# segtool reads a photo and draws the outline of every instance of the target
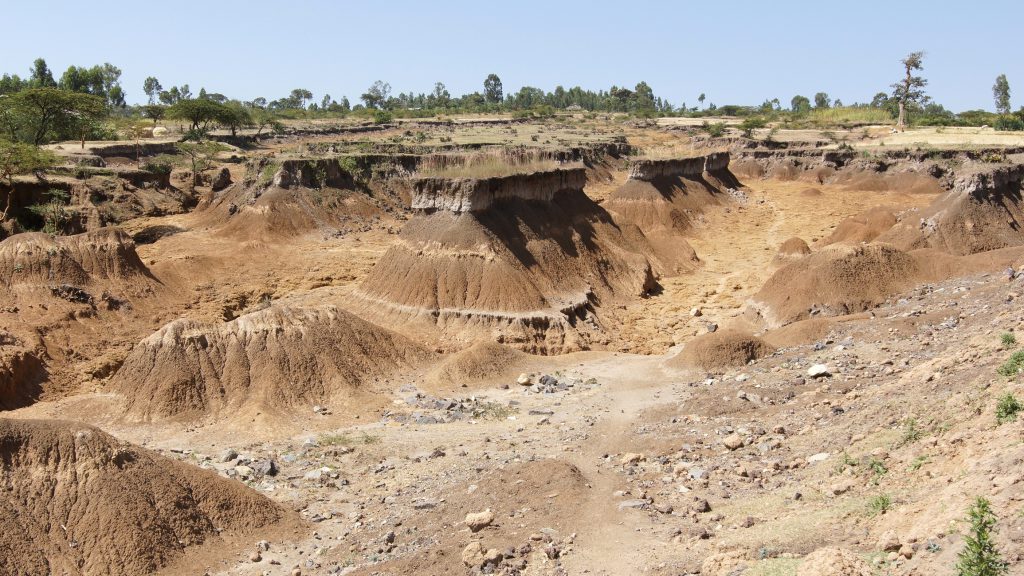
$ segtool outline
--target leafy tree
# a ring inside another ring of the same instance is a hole
[[[103,117],[106,110],[103,100],[93,95],[76,93],[51,87],[27,89],[7,97],[10,102],[3,105],[10,106],[14,112],[12,116],[17,117],[21,125],[17,128],[26,135],[25,139],[36,145],[43,144],[51,134],[59,138],[75,135],[82,135],[83,139],[86,131],[93,123]]]
[[[293,103],[293,107],[298,108],[306,108],[306,101],[313,99],[313,94],[308,90],[300,88],[292,90],[288,99],[289,101]]]
[[[115,66],[106,63],[88,68],[71,66],[64,72],[59,83],[60,88],[67,90],[95,95],[102,98],[111,106],[123,107],[125,105],[124,92],[120,85],[121,70]]]
[[[181,142],[176,144],[177,149],[180,154],[185,157],[185,162],[190,165],[193,177],[193,185],[197,186],[202,184],[202,172],[208,170],[213,167],[213,159],[218,153],[227,149],[226,147],[219,143],[214,141],[206,141],[204,142]]]
[[[14,189],[13,177],[22,174],[37,173],[58,163],[56,157],[50,152],[32,145],[0,139],[0,180],[6,180],[7,188],[4,208],[0,215],[0,222],[6,219],[11,206]]]
[[[256,108],[266,108],[267,104],[266,98],[262,97],[258,97],[253,99],[251,103],[251,107]]]
[[[450,104],[451,98],[450,94],[445,85],[441,82],[436,82],[433,91],[430,96],[428,101],[431,108],[447,108]]]
[[[57,189],[51,189],[46,194],[48,201],[44,203],[28,206],[27,210],[37,215],[43,219],[44,223],[42,231],[48,234],[55,235],[60,235],[64,233],[66,225],[70,221],[71,213],[67,208],[70,197],[67,192]]]
[[[889,106],[890,100],[889,95],[884,92],[878,92],[873,98],[870,104],[871,107],[878,108],[884,108]]]
[[[150,104],[142,107],[142,116],[152,120],[155,127],[167,114],[167,107],[161,106],[158,104]]]
[[[791,100],[791,110],[795,113],[805,113],[811,111],[811,105],[810,101],[807,97],[800,95],[796,95]]]
[[[996,112],[1000,114],[1009,114],[1011,110],[1010,91],[1010,87],[1005,74],[1000,74],[996,79],[995,83],[992,88]]]
[[[814,97],[815,108],[820,109],[826,109],[831,107],[831,100],[828,94],[824,92],[817,92]]]
[[[993,536],[996,531],[997,518],[991,509],[989,500],[978,496],[968,512],[968,519],[971,525],[969,534],[965,536],[965,546],[958,556],[958,561],[956,566],[957,576],[999,576],[1007,574],[1009,570],[1007,561],[1003,560],[993,541]]]
[[[273,113],[265,108],[254,107],[250,112],[252,125],[257,130],[255,135],[258,139],[265,129],[271,132],[277,132],[283,130],[283,125],[276,118]]]
[[[360,97],[368,108],[378,109],[382,107],[387,101],[390,95],[391,87],[388,83],[378,80]]]
[[[28,81],[22,79],[17,75],[4,74],[0,79],[0,95],[11,94],[19,91],[27,87]]]
[[[703,106],[703,104],[706,99],[706,95],[703,93],[701,93],[698,97],[698,101],[700,104],[702,108]]]
[[[765,127],[767,123],[763,118],[751,116],[744,119],[739,127],[745,138],[752,138],[753,136],[754,130]]]
[[[145,79],[143,86],[144,93],[147,95],[149,104],[153,105],[158,97],[163,88],[159,81],[156,77],[150,76]]]
[[[173,86],[166,91],[161,91],[158,96],[160,102],[165,105],[172,105],[178,102],[181,99],[179,87]]]
[[[217,119],[217,123],[221,126],[230,130],[233,137],[237,134],[237,130],[248,127],[253,126],[253,119],[249,109],[245,108],[240,102],[234,101],[223,104]]]
[[[914,71],[923,70],[923,52],[919,51],[910,54],[901,61],[905,70],[905,78],[893,85],[893,97],[898,103],[898,117],[897,128],[901,131],[905,130],[907,110],[908,106],[923,104],[927,99],[923,89],[927,82],[923,77],[914,75]]]
[[[351,110],[351,106],[348,98],[343,96],[342,100],[339,104],[340,110],[347,113]]]
[[[495,74],[491,72],[486,78],[483,84],[484,88],[484,97],[486,102],[490,104],[500,104],[503,100],[503,85],[501,79]]]
[[[646,82],[642,81],[635,86],[634,93],[634,97],[633,110],[645,115],[652,115],[655,111],[655,99],[653,91]]]
[[[52,73],[46,62],[43,58],[37,58],[33,63],[28,84],[34,88],[50,87],[54,87],[58,84],[54,80]]]
[[[331,94],[325,94],[322,99],[320,105],[321,109],[329,109],[332,105],[334,103],[330,95]]]
[[[165,116],[170,119],[183,120],[190,123],[190,131],[197,132],[205,132],[210,124],[222,118],[224,111],[224,105],[207,99],[197,98],[195,99],[180,100],[168,108]]]

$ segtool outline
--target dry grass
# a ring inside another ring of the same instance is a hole
[[[500,177],[535,172],[552,170],[565,166],[553,160],[529,160],[521,162],[491,154],[466,155],[465,164],[440,166],[427,163],[419,168],[418,174],[426,177],[478,179]]]
[[[812,110],[809,117],[810,121],[817,125],[826,126],[852,124],[892,124],[893,120],[889,112],[883,109],[864,107],[841,107],[839,108],[817,109]]]

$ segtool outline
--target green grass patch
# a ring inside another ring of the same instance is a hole
[[[996,410],[997,423],[1000,425],[1007,422],[1016,421],[1018,412],[1024,407],[1016,398],[1013,394],[1008,392],[998,400]]]
[[[1024,350],[1020,350],[1012,354],[1010,358],[1002,365],[997,370],[998,374],[1007,377],[1013,377],[1017,375],[1024,366]]]

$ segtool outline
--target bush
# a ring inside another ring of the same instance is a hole
[[[754,130],[765,127],[767,123],[763,118],[757,117],[748,117],[743,120],[739,127],[745,137],[750,138],[753,136]]]
[[[1000,337],[1002,345],[1007,348],[1014,346],[1016,343],[1016,339],[1014,334],[1009,332],[1005,332]]]
[[[958,556],[958,561],[956,566],[957,576],[997,576],[1008,574],[1008,564],[1001,556],[993,541],[993,536],[997,530],[996,524],[997,518],[991,510],[989,500],[978,496],[969,510],[968,519],[971,525],[970,531],[964,538],[965,546]]]
[[[726,125],[724,122],[720,122],[709,124],[706,120],[702,124],[701,129],[713,137],[720,137],[724,135],[726,131]]]
[[[393,115],[389,112],[385,110],[376,110],[373,115],[373,122],[376,124],[380,124],[389,123],[393,121]]]
[[[1024,406],[1017,400],[1013,394],[1008,392],[998,400],[996,411],[997,424],[1001,424],[1016,420],[1017,414]]]
[[[1015,377],[1024,365],[1024,351],[1017,351],[1002,365],[997,370],[998,374],[1007,377]]]
[[[892,500],[890,496],[886,494],[880,494],[871,498],[868,503],[868,509],[869,515],[873,516],[886,513],[892,506]]]

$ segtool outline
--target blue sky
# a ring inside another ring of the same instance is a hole
[[[1024,3],[1005,1],[940,3],[919,1],[797,2],[784,1],[684,2],[625,1],[559,2],[414,1],[363,2],[228,0],[154,2],[4,0],[4,46],[0,54],[0,71],[26,75],[33,59],[44,56],[57,76],[70,64],[91,65],[108,61],[120,67],[129,103],[145,100],[141,88],[144,77],[154,75],[166,86],[188,83],[195,94],[201,87],[241,99],[282,97],[295,87],[310,89],[318,101],[326,91],[337,99],[346,94],[353,102],[377,78],[391,83],[394,92],[430,92],[435,81],[443,81],[453,95],[480,89],[487,73],[498,73],[507,93],[527,84],[551,90],[558,84],[596,89],[647,81],[660,97],[693,105],[701,91],[715,104],[756,104],[776,96],[786,105],[793,95],[823,91],[848,103],[868,100],[900,77],[899,59],[911,51],[924,50],[929,95],[952,110],[993,107],[991,87],[997,74],[1006,73],[1014,90],[1013,108],[1024,105],[1024,51],[1019,42]]]

